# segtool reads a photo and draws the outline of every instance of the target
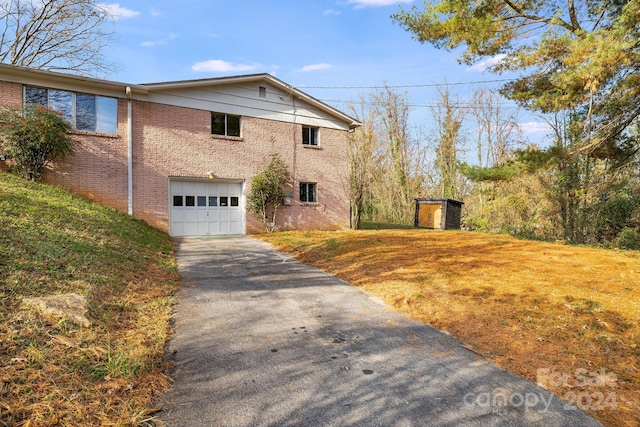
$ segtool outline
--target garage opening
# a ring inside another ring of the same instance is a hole
[[[213,180],[189,180],[182,178],[171,178],[169,184],[170,188],[169,207],[169,234],[176,237],[216,235],[236,235],[245,234],[245,210],[243,192],[243,182],[239,181]]]

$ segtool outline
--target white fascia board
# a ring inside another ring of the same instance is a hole
[[[123,83],[93,78],[48,71],[15,66],[4,64],[0,64],[0,80],[8,81],[33,86],[44,87],[52,89],[64,90],[76,92],[84,92],[96,95],[106,96],[120,98],[126,98],[126,88],[130,87],[134,96],[138,96],[145,99],[148,89],[143,86]]]

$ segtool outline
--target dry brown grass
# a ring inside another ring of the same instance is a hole
[[[173,260],[171,239],[167,235],[121,213],[86,201],[54,187],[28,182],[0,172],[0,323],[0,426],[134,426],[147,424],[151,420],[153,398],[168,387],[170,363],[165,356],[165,343],[168,338],[171,308],[179,277]],[[45,315],[22,304],[23,298],[44,297],[74,292],[86,297],[89,325],[75,324],[71,318]]]
[[[149,409],[153,398],[168,388],[170,380],[167,374],[171,364],[164,356],[171,305],[171,296],[177,276],[158,269],[145,278],[133,278],[118,292],[96,288],[90,289],[91,326],[85,327],[75,324],[64,318],[53,318],[18,306],[2,323],[3,330],[0,334],[0,360],[4,363],[0,375],[0,425],[25,426],[77,426],[81,425],[122,426],[135,426],[143,424],[152,419],[153,410]]]
[[[377,296],[413,318],[447,331],[506,370],[533,381],[540,380],[537,369],[548,369],[556,375],[544,385],[562,398],[568,399],[608,426],[640,426],[640,258],[640,254],[521,240],[505,236],[474,233],[415,230],[382,230],[377,231],[309,232],[289,232],[259,237],[272,243],[279,249],[293,254],[301,261],[327,271]],[[584,376],[597,375],[590,384],[585,384]]]

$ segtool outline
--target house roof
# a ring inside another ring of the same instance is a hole
[[[126,97],[129,92],[134,99],[144,99],[153,94],[168,90],[173,90],[206,88],[244,83],[267,83],[290,95],[307,103],[346,124],[352,129],[361,125],[358,121],[345,113],[317,99],[269,74],[252,74],[190,80],[137,84],[124,83],[89,77],[35,69],[0,63],[0,80],[6,80],[26,84],[41,85],[45,83],[54,84],[58,89],[76,90],[79,85],[85,88],[93,90],[96,94],[109,96]]]

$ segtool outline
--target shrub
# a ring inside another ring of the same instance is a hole
[[[266,231],[270,233],[275,230],[276,218],[278,210],[282,204],[286,195],[284,191],[284,187],[290,180],[290,173],[288,167],[282,160],[278,154],[272,154],[270,163],[266,166],[264,170],[253,178],[251,182],[251,190],[248,199],[248,210],[256,215],[264,226]]]
[[[35,106],[27,106],[24,110],[20,107],[5,107],[0,110],[0,148],[4,149],[4,154],[13,160],[13,168],[16,173],[35,182],[40,179],[46,166],[56,158],[65,156],[73,152],[73,140],[70,135],[70,126],[59,113],[50,109],[37,105]]]
[[[640,250],[640,235],[634,229],[629,227],[625,227],[618,235],[616,239],[616,246],[621,249],[636,250]]]

